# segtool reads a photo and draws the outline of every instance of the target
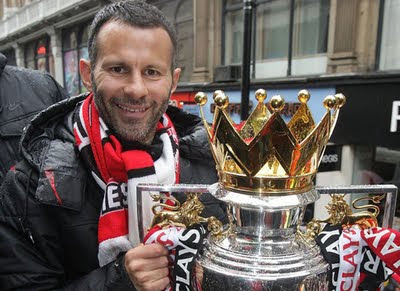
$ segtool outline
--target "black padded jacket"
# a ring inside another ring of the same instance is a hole
[[[97,260],[98,244],[97,238],[98,220],[102,203],[102,191],[97,185],[80,158],[76,148],[73,133],[73,117],[77,106],[86,96],[82,95],[61,101],[36,116],[26,130],[22,139],[21,147],[23,159],[18,163],[14,171],[9,172],[0,189],[0,290],[52,290],[56,289],[75,290],[133,290],[124,268],[124,256],[120,255],[116,260],[100,268]],[[204,128],[199,118],[172,107],[167,112],[175,125],[179,136],[180,150],[181,183],[209,184],[217,181],[215,166],[210,153]],[[203,216],[214,215],[226,223],[224,205],[209,194],[201,197],[205,207]],[[45,170],[54,170],[54,180],[50,181],[46,176]],[[56,188],[58,197],[54,194],[52,186]]]
[[[0,53],[0,184],[1,184],[7,172],[15,163],[18,158],[19,141],[22,134],[23,129],[36,114],[51,105],[59,101],[68,97],[67,93],[49,74],[37,71],[11,66],[6,66],[7,60],[5,56]]]

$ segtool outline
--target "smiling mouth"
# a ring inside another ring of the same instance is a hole
[[[144,107],[140,108],[134,108],[126,107],[122,105],[118,104],[116,104],[117,107],[123,110],[134,113],[137,112],[143,112],[147,110],[147,107],[143,108]]]

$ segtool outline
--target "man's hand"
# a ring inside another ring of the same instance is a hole
[[[128,251],[125,255],[125,268],[132,282],[137,290],[163,290],[168,286],[169,282],[168,255],[168,251],[164,246],[154,243],[156,244],[142,245],[138,246]]]

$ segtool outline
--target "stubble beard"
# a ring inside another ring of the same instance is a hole
[[[101,117],[110,129],[121,141],[134,142],[139,142],[143,144],[151,144],[154,138],[157,124],[162,116],[167,110],[169,98],[171,90],[158,106],[155,101],[151,101],[150,104],[143,99],[136,100],[133,102],[129,99],[122,97],[114,97],[110,100],[123,100],[123,104],[140,105],[146,104],[151,106],[148,110],[152,111],[151,117],[146,120],[130,120],[127,122],[118,117],[118,113],[113,111],[112,106],[110,103],[108,108],[104,101],[104,97],[101,92],[97,91],[96,86],[93,86],[94,97],[95,103]]]

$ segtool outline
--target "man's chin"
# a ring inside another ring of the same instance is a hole
[[[158,119],[152,118],[145,118],[138,120],[129,119],[125,119],[119,115],[119,118],[114,118],[110,123],[116,126],[113,126],[114,132],[117,132],[118,137],[128,142],[139,142],[144,144],[148,144],[152,142],[156,130]]]
[[[155,133],[150,131],[145,131],[141,128],[140,133],[137,128],[131,128],[123,131],[117,131],[117,134],[118,138],[124,140],[122,141],[131,142],[138,142],[144,144],[149,144],[152,142]]]

